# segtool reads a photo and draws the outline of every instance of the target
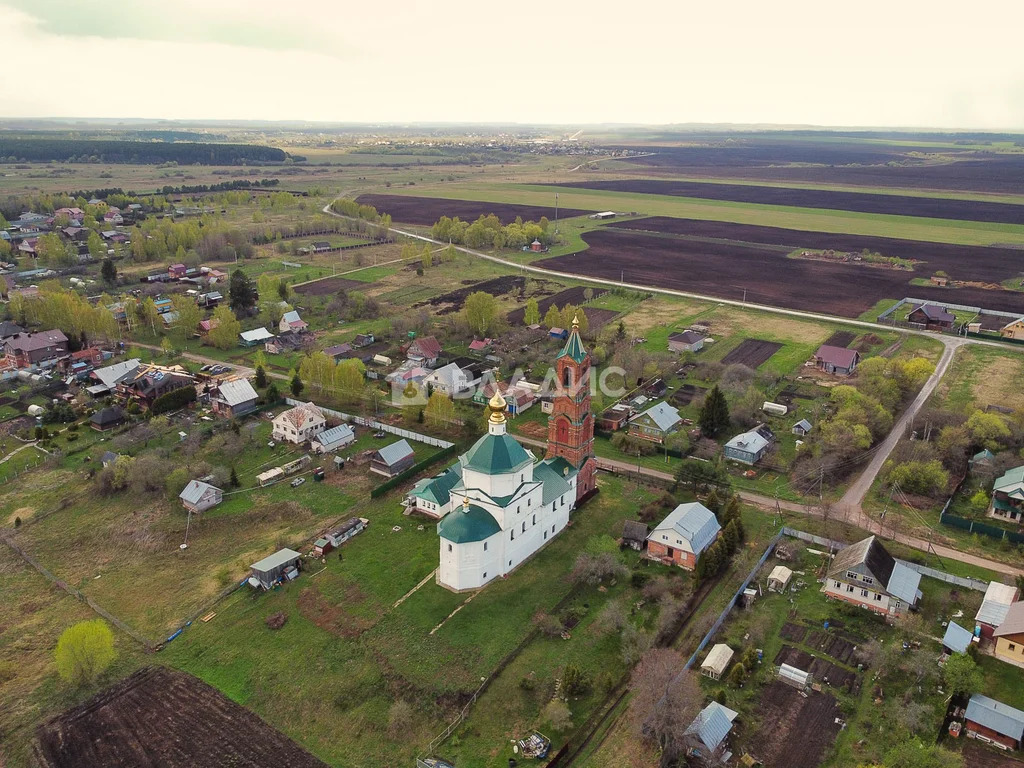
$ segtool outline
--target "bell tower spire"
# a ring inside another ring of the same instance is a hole
[[[594,435],[594,422],[591,410],[590,382],[591,376],[591,359],[580,335],[578,316],[574,316],[571,330],[566,342],[555,363],[556,380],[555,395],[548,424],[547,458],[563,458],[577,469],[577,500],[595,488],[596,462],[593,449]]]

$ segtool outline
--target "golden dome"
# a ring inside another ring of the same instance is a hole
[[[496,424],[505,422],[505,413],[507,406],[505,399],[495,382],[495,392],[488,402],[488,406],[490,410],[489,421]]]
[[[578,313],[574,313],[573,319],[572,322],[572,327],[573,329],[577,329],[579,328],[579,324]]]

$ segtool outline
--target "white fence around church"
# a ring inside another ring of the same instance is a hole
[[[454,443],[381,422],[361,416],[354,415],[317,405],[320,410],[327,416],[346,423],[350,423],[382,431],[419,442],[444,449],[452,447]],[[285,401],[290,406],[305,405],[303,401],[292,398],[286,396]]]

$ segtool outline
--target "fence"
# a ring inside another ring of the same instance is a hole
[[[973,533],[979,533],[993,538],[1007,541],[1013,544],[1024,544],[1024,534],[1007,530],[987,523],[953,515],[944,510],[940,515],[940,523]]]
[[[697,648],[685,664],[683,670],[684,672],[691,669],[696,661],[697,657],[707,645],[720,628],[734,607],[738,599],[748,587],[754,577],[770,556],[783,535],[782,530],[774,536],[761,556],[727,604],[710,629],[702,639]]]
[[[920,564],[896,558],[896,561],[916,571],[921,574],[950,584],[983,592],[987,589],[988,583],[974,578],[957,576]],[[801,531],[786,527],[782,529],[782,534],[792,538],[796,538],[814,544],[827,547],[831,550],[837,550],[847,546],[846,542],[828,539]]]
[[[347,423],[351,423],[382,431],[429,445],[442,448],[451,448],[454,443],[374,420],[366,417],[349,414],[322,406],[318,406],[324,414]],[[291,406],[304,405],[302,401],[291,398],[285,398],[285,402]]]

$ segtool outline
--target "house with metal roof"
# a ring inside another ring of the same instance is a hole
[[[431,367],[435,365],[442,352],[442,346],[434,336],[425,336],[414,339],[408,346],[406,353],[407,359],[415,363],[420,366]]]
[[[994,654],[999,659],[1024,666],[1024,602],[1017,602],[1010,605],[1002,622],[993,632],[992,636],[995,641]]]
[[[302,320],[297,311],[293,310],[284,313],[279,323],[279,331],[282,333],[300,333],[304,331],[308,328],[308,323]]]
[[[973,694],[970,699],[965,714],[965,727],[968,737],[977,739],[1007,750],[1016,750],[1021,748],[1021,743],[1024,738],[1024,712],[996,700],[980,694]]]
[[[192,512],[201,512],[221,503],[223,499],[223,492],[220,488],[199,480],[191,480],[179,494],[179,498],[186,509]]]
[[[139,358],[133,358],[96,369],[90,372],[90,379],[96,383],[86,388],[91,395],[98,397],[106,395],[115,390],[119,382],[129,376],[140,366],[141,362]]]
[[[1009,470],[996,480],[993,487],[992,498],[988,514],[994,518],[1016,522],[1024,521],[1024,465]]]
[[[293,407],[284,411],[273,419],[272,439],[276,441],[285,441],[297,444],[301,444],[311,439],[326,429],[326,419],[321,409],[311,402],[307,402]]]
[[[118,406],[112,406],[99,410],[90,417],[90,425],[93,429],[103,432],[116,427],[124,423],[127,419],[123,411]]]
[[[310,441],[311,450],[317,454],[323,454],[335,451],[355,441],[356,437],[352,427],[347,424],[342,424],[333,428],[327,429],[313,437]]]
[[[774,433],[766,426],[762,425],[754,429],[737,435],[729,440],[724,447],[724,454],[726,458],[748,465],[754,465],[767,453],[775,439]]]
[[[376,451],[371,459],[370,471],[389,477],[393,477],[415,465],[415,454],[407,440],[402,439]]]
[[[800,437],[806,436],[813,428],[812,424],[806,419],[802,419],[792,426],[792,433]]]
[[[945,653],[949,654],[966,653],[971,644],[974,640],[974,634],[952,620],[948,624],[942,640],[942,645]]]
[[[293,574],[297,575],[298,566],[301,560],[301,554],[290,549],[284,548],[250,566],[251,575],[248,580],[250,585],[268,590],[272,588],[275,584],[288,578],[294,578]]]
[[[922,594],[918,588],[921,577],[920,573],[892,557],[874,535],[844,548],[833,558],[822,590],[828,598],[841,600],[891,618],[899,617],[908,608],[916,605]]]
[[[682,423],[682,418],[677,409],[665,402],[661,402],[632,417],[629,421],[628,433],[633,436],[659,443],[663,443],[667,436],[676,431]]]
[[[215,414],[229,418],[240,416],[255,410],[258,404],[259,396],[247,378],[220,382],[210,391],[210,401],[212,410]]]
[[[458,488],[462,489],[462,476],[457,463],[435,476],[418,481],[406,496],[404,500],[404,505],[409,512],[418,512],[434,518],[441,518],[448,514],[454,507],[457,501],[453,494],[453,489]]]
[[[261,327],[240,333],[240,342],[242,346],[249,347],[257,346],[276,337],[265,328]]]
[[[721,533],[721,526],[713,513],[698,501],[679,505],[660,523],[656,526],[647,537],[647,556],[665,563],[677,565],[689,570],[695,569],[699,556],[710,547]]]
[[[1010,607],[1019,599],[1020,594],[1017,587],[993,581],[989,583],[980,608],[976,616],[975,621],[983,639],[991,639],[996,628],[1000,626],[1005,620]]]
[[[682,332],[678,332],[671,334],[668,338],[668,347],[669,351],[677,353],[690,352],[696,353],[702,349],[707,335],[689,329]]]
[[[455,398],[472,389],[477,380],[472,373],[462,368],[458,364],[453,362],[439,368],[430,373],[423,379],[423,383],[434,391],[438,391],[451,398]]]
[[[732,724],[738,716],[737,712],[726,707],[714,700],[702,710],[684,732],[684,736],[694,738],[710,753],[715,753],[725,741],[732,728]]]
[[[822,344],[815,353],[813,359],[816,366],[826,373],[845,376],[851,375],[855,370],[860,358],[859,352],[848,348]]]

